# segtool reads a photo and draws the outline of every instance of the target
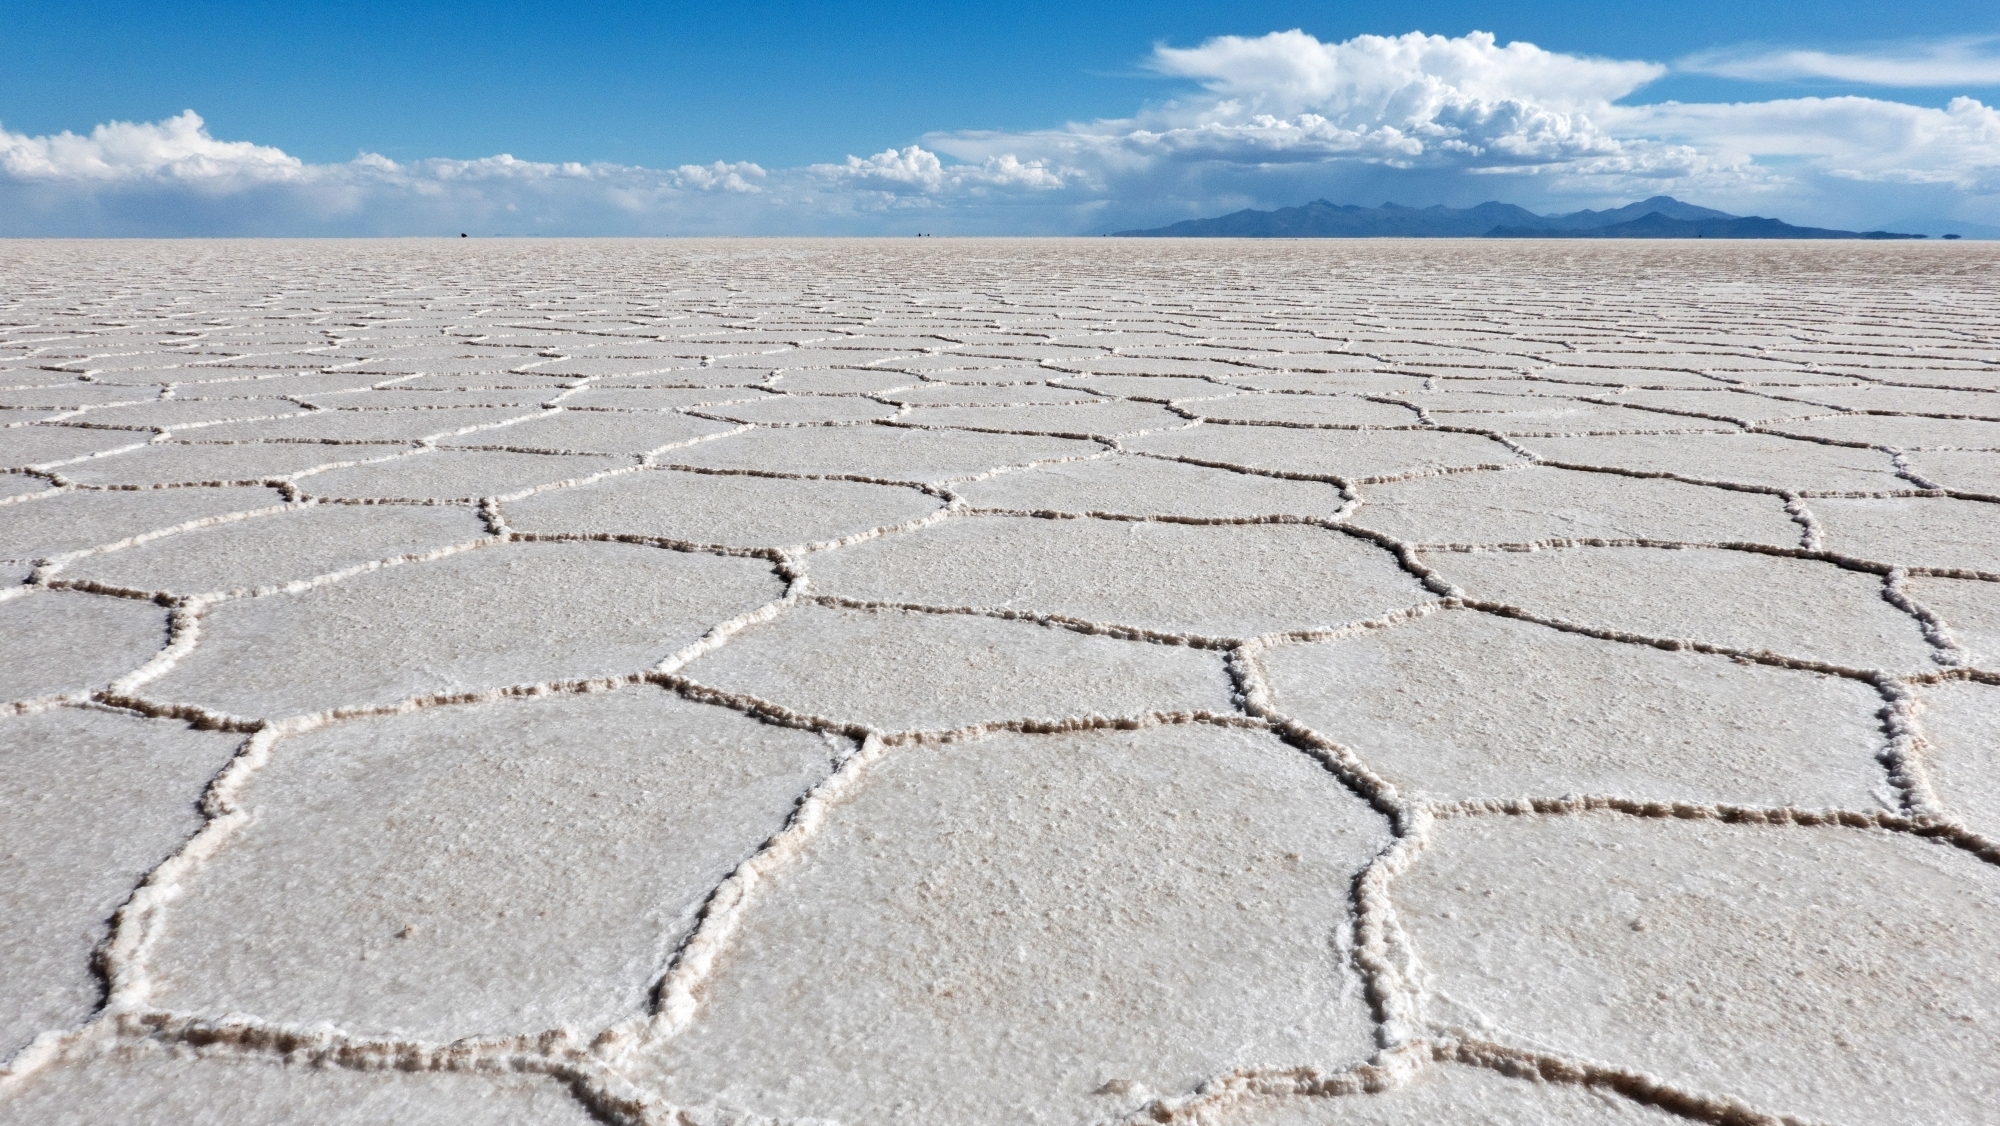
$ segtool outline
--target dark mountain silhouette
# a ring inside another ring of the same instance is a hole
[[[1796,227],[1774,219],[1740,217],[1661,195],[1619,208],[1544,216],[1510,204],[1489,201],[1470,208],[1429,207],[1416,209],[1386,202],[1379,207],[1336,205],[1326,200],[1270,211],[1245,210],[1214,218],[1187,220],[1158,228],[1115,232],[1115,237],[1235,237],[1239,238],[1468,237],[1741,238],[1886,238],[1923,237],[1875,232],[1860,233]]]
[[[1333,204],[1323,199],[1300,206],[1269,211],[1245,210],[1212,219],[1187,220],[1156,229],[1115,232],[1118,237],[1260,237],[1320,238],[1335,237],[1476,237],[1497,226],[1531,226],[1543,222],[1543,217],[1514,205],[1490,201],[1465,210],[1436,206],[1420,209],[1388,203],[1376,208]]]
[[[1926,235],[1875,231],[1862,232],[1795,226],[1773,218],[1747,217],[1679,219],[1655,212],[1634,220],[1585,229],[1552,230],[1538,227],[1498,227],[1488,232],[1486,237],[1509,238],[1744,239],[1923,239]]]
[[[1545,228],[1588,229],[1605,227],[1655,214],[1678,220],[1735,219],[1730,213],[1689,204],[1663,194],[1619,208],[1598,211],[1585,210],[1561,215],[1543,216],[1539,223],[1524,225]]]

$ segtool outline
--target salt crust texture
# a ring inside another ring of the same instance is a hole
[[[950,242],[15,244],[0,263],[0,1123],[1237,1124],[1990,1123],[2000,1080],[2000,256],[1986,246]]]

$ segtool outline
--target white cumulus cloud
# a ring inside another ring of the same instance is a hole
[[[1152,106],[1130,119],[1106,120],[1029,134],[959,133],[931,138],[942,150],[968,158],[1006,153],[1056,156],[1112,175],[1163,160],[1257,164],[1359,161],[1399,168],[1543,168],[1583,161],[1621,160],[1628,168],[1659,160],[1661,154],[1642,147],[1632,151],[1600,127],[1593,114],[1667,73],[1661,64],[1571,56],[1520,42],[1501,45],[1492,34],[1365,36],[1330,44],[1295,29],[1252,38],[1225,35],[1191,48],[1156,47],[1149,65],[1159,74],[1196,81],[1203,92]],[[1677,170],[1685,164],[1684,154],[1668,155]]]
[[[1162,74],[1195,79],[1214,94],[1245,105],[1249,111],[1281,115],[1312,111],[1339,120],[1384,120],[1417,116],[1440,99],[1530,102],[1559,112],[1581,110],[1623,97],[1667,73],[1658,63],[1590,58],[1547,51],[1525,41],[1500,45],[1492,34],[1478,31],[1456,39],[1414,32],[1395,37],[1365,35],[1330,44],[1296,29],[1252,38],[1224,35],[1192,48],[1156,47],[1150,65]]]
[[[1900,45],[1862,52],[1835,52],[1795,49],[1759,49],[1707,52],[1678,61],[1677,70],[1757,81],[1816,79],[1877,86],[1909,88],[2000,86],[2000,37],[1979,37]]]
[[[29,137],[0,129],[0,173],[11,179],[108,183],[154,180],[220,186],[297,180],[306,173],[302,162],[279,149],[247,142],[217,141],[209,135],[201,117],[191,110],[156,123],[113,122],[97,125],[87,137],[67,131],[51,136]]]
[[[812,164],[807,170],[827,183],[840,187],[898,194],[913,192],[928,194],[978,192],[984,189],[1023,191],[1047,191],[1067,186],[1061,170],[1053,169],[1041,160],[1023,161],[1011,153],[987,157],[978,163],[946,165],[935,153],[913,144],[900,150],[892,149],[864,158],[849,155],[843,164]]]
[[[1760,102],[1689,104],[1673,102],[1613,109],[1609,114],[1618,130],[1684,140],[1747,159],[1796,158],[1821,173],[1844,179],[1911,184],[1943,184],[1972,193],[2000,192],[2000,111],[1969,97],[1953,98],[1944,109],[1852,96],[1788,99]]]
[[[1830,225],[1873,223],[1922,211],[1991,223],[2000,218],[2000,111],[1965,95],[1940,108],[1855,96],[1717,103],[1645,102],[1646,89],[1669,70],[1657,61],[1581,57],[1487,34],[1363,36],[1331,43],[1294,30],[1155,48],[1145,65],[1177,90],[1127,116],[1030,131],[941,131],[884,151],[787,169],[729,160],[667,168],[495,157],[398,161],[367,153],[342,163],[306,163],[274,147],[213,137],[193,110],[156,123],[111,122],[82,135],[29,136],[0,129],[0,233],[416,233],[428,231],[574,234],[861,233],[907,229],[1048,233],[1147,225],[1242,207],[1283,206],[1322,196],[1346,202],[1469,203],[1496,197],[1547,210],[1620,203],[1664,191],[1714,206]],[[1936,64],[1966,80],[1989,74],[1990,43],[1968,41],[1877,55],[1745,54],[1679,64],[1711,73],[1844,75],[1856,82],[1908,83],[1911,69]]]

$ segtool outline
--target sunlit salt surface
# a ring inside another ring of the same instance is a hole
[[[13,243],[0,258],[0,943],[0,1121],[30,1123],[1318,1124],[1990,1121],[2000,1065],[2000,253],[1980,245],[927,241]]]

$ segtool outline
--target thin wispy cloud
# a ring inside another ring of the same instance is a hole
[[[1680,60],[1675,68],[1687,72],[1756,81],[1830,80],[1835,82],[1899,88],[2000,87],[2000,36],[1956,39],[1924,44],[1902,44],[1864,52],[1836,52],[1790,49],[1743,49],[1705,53]]]
[[[508,157],[400,161],[367,152],[342,163],[311,163],[255,141],[215,138],[193,110],[157,123],[103,123],[88,133],[29,136],[0,129],[0,233],[389,234],[455,231],[568,234],[865,233],[915,229],[1064,234],[1314,198],[1466,202],[1498,197],[1547,208],[1604,205],[1664,192],[1722,206],[1807,220],[1847,219],[1827,202],[1866,197],[1875,206],[1962,206],[2000,220],[2000,111],[1966,95],[1941,108],[1860,96],[1717,103],[1646,101],[1647,88],[1671,71],[1660,62],[1572,55],[1485,34],[1365,36],[1329,43],[1297,30],[1155,47],[1145,67],[1180,90],[1123,116],[1030,131],[938,131],[907,145],[788,169],[725,161],[663,169],[604,162],[535,162]]]

